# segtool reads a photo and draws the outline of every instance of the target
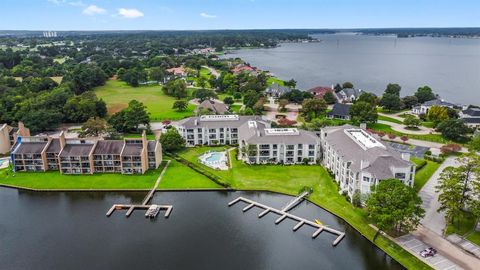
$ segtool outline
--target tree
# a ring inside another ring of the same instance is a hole
[[[291,88],[295,88],[297,83],[294,79],[290,79],[290,80],[284,82],[284,85]]]
[[[415,230],[424,214],[425,211],[421,208],[422,200],[417,194],[413,188],[405,184],[401,181],[397,179],[388,179],[386,180],[381,180],[374,188],[372,192],[366,201],[366,204],[369,217],[373,219],[378,227],[382,230],[394,230],[397,232],[409,232]]]
[[[417,127],[421,125],[421,120],[416,117],[412,115],[407,115],[404,120],[403,123],[407,128],[419,128]]]
[[[415,96],[405,96],[402,100],[403,103],[405,108],[411,109],[418,104],[418,98]]]
[[[302,113],[307,121],[308,121],[326,114],[327,108],[328,107],[326,103],[323,99],[305,99],[302,104]]]
[[[389,83],[391,84],[388,84],[385,91],[384,90],[384,94],[388,94],[395,95],[399,97],[400,97],[401,86],[399,84],[395,84]]]
[[[90,117],[104,117],[107,112],[106,103],[102,100],[97,98],[94,92],[90,91],[83,93],[80,95],[70,97],[65,103],[63,107],[64,121],[74,123],[79,123],[87,121]]]
[[[428,110],[427,117],[428,120],[434,123],[435,127],[436,126],[441,122],[442,122],[448,119],[448,111],[446,107],[440,106],[435,106],[437,105],[433,106]]]
[[[403,105],[401,100],[399,96],[395,94],[386,92],[382,97],[381,102],[381,104],[385,110],[394,111],[399,110],[401,109]]]
[[[344,82],[342,85],[342,89],[353,88],[354,88],[354,87],[353,83],[349,82]]]
[[[180,79],[169,80],[162,88],[162,91],[167,95],[175,97],[178,99],[186,98],[188,94],[186,88],[186,82]]]
[[[290,102],[286,99],[280,99],[279,102],[278,106],[279,105],[278,109],[280,112],[284,112],[286,111],[286,107],[289,103]]]
[[[466,140],[466,134],[472,131],[471,130],[461,119],[449,119],[442,122],[437,126],[437,130],[442,133],[442,136],[447,139],[452,140],[459,141]]]
[[[262,97],[259,98],[252,108],[253,110],[256,114],[260,114],[262,113],[264,109],[264,105],[266,102],[266,98],[262,96]]]
[[[151,67],[149,71],[149,79],[153,81],[161,82],[164,80],[165,74],[164,70],[162,68],[158,67]]]
[[[129,69],[123,72],[122,76],[119,77],[119,79],[125,82],[129,85],[133,87],[138,87],[140,83],[141,82],[145,82],[147,78],[147,76],[146,72],[142,69],[136,68],[132,68],[134,69]]]
[[[262,95],[252,90],[249,91],[244,94],[243,98],[243,102],[247,108],[253,108],[254,104],[255,105]]]
[[[323,98],[327,104],[335,104],[337,101],[336,97],[334,96],[333,92],[329,91],[327,92],[326,92],[324,96],[323,97]]]
[[[474,136],[470,142],[468,146],[471,152],[472,151],[478,151],[476,152],[480,151],[480,136]]]
[[[213,90],[205,89],[201,88],[203,89],[200,89],[196,90],[194,94],[195,98],[199,99],[200,102],[202,102],[209,99],[216,98],[217,96],[215,92]]]
[[[352,121],[356,123],[374,123],[376,122],[378,118],[378,114],[375,107],[371,106],[371,104],[364,102],[356,102],[350,107],[350,111],[349,111]]]
[[[234,99],[232,97],[228,96],[223,99],[224,104],[225,104],[230,107],[230,106],[234,104]]]
[[[423,103],[430,100],[434,100],[436,97],[432,90],[429,86],[424,86],[418,88],[414,95],[417,97],[419,103]]]
[[[138,130],[139,125],[143,124],[144,125],[149,126],[149,114],[146,109],[144,105],[136,100],[130,100],[128,107],[116,113],[110,118],[108,122],[113,128],[119,132],[126,132]]]
[[[200,77],[199,76],[198,81],[197,83],[200,88],[205,88],[206,86],[207,81],[204,77]]]
[[[87,137],[92,136],[97,137],[106,132],[107,128],[106,121],[103,119],[96,117],[91,117],[82,125],[80,135],[82,137]]]
[[[175,128],[171,128],[165,133],[161,135],[160,140],[161,145],[164,152],[175,152],[184,148],[185,146],[185,141],[184,139],[178,132]]]
[[[183,100],[178,100],[176,101],[175,101],[172,107],[172,109],[176,109],[174,110],[181,112],[185,111],[188,107],[188,102]]]
[[[285,93],[280,96],[280,99],[286,99],[293,103],[295,103],[299,104],[303,102],[305,98],[306,99],[310,99],[313,98],[313,94],[312,94],[309,92],[303,91],[296,89],[293,90]]]
[[[445,212],[446,219],[450,222],[449,223],[453,222],[455,217],[459,216],[460,212],[464,205],[462,203],[462,178],[460,170],[457,168],[451,167],[447,167],[440,175],[438,182],[438,184],[435,188],[437,193],[440,193],[438,199],[441,207],[436,211],[441,212]]]
[[[377,98],[374,94],[367,92],[363,92],[355,102],[365,102],[371,104],[372,106],[376,106],[377,102]]]

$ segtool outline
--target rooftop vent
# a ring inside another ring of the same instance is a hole
[[[268,129],[265,129],[265,135],[270,136],[284,136],[299,135],[299,132],[297,128],[272,128]]]
[[[200,121],[235,121],[239,120],[239,116],[237,115],[203,115],[201,116],[200,117]]]

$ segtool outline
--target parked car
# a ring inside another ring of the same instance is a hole
[[[432,257],[437,254],[437,250],[431,247],[429,247],[425,249],[420,252],[420,256],[424,257],[422,258]]]

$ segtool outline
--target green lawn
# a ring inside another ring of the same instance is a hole
[[[165,173],[162,179],[158,188],[161,189],[184,189],[207,188],[223,188],[205,176],[200,174],[179,162],[172,160]]]
[[[414,183],[414,187],[417,192],[421,189],[434,173],[438,168],[439,168],[440,164],[436,162],[428,160],[424,160],[426,161],[426,165],[422,168],[421,169],[416,171]],[[416,162],[421,162],[421,159],[416,159],[412,158],[412,161],[418,165],[418,163]]]
[[[117,190],[126,189],[151,189],[160,174],[166,163],[164,161],[161,166],[155,170],[150,170],[142,175],[125,175],[114,173],[109,174],[77,175],[63,175],[56,171],[39,173],[17,172],[14,176],[11,171],[5,170],[0,171],[0,184],[36,189],[94,189],[113,189]]]
[[[382,115],[378,115],[378,120],[386,121],[395,123],[399,124],[403,124],[403,122],[397,119]]]
[[[265,190],[287,194],[295,195],[305,186],[313,187],[314,192],[310,195],[309,200],[323,208],[337,215],[345,220],[367,238],[372,241],[376,231],[368,225],[370,222],[365,211],[361,209],[353,207],[344,197],[338,194],[338,190],[336,185],[326,170],[320,166],[299,165],[291,166],[267,165],[247,165],[235,159],[236,150],[231,152],[230,159],[232,161],[233,169],[226,171],[217,171],[204,166],[204,168],[217,175],[227,182],[231,184],[232,188],[243,190]],[[428,266],[399,246],[383,236],[378,236],[374,243],[382,249],[408,269],[431,269]],[[190,148],[179,153],[180,156],[192,162],[199,164],[197,160],[198,156],[208,150],[223,150],[226,148],[220,147],[213,148],[201,147],[196,148]]]
[[[472,233],[467,236],[466,239],[472,242],[478,244],[476,245],[480,245],[480,232],[478,231],[476,231]]]
[[[183,112],[178,112],[173,109],[172,108],[175,98],[166,95],[161,91],[162,86],[156,85],[135,87],[130,87],[123,82],[116,80],[110,80],[103,86],[95,88],[95,93],[106,102],[109,114],[112,114],[121,110],[127,107],[129,102],[134,99],[143,103],[147,108],[151,120],[158,121],[167,119],[172,120],[176,120],[191,116],[194,114],[195,105],[189,104],[188,109]]]
[[[130,134],[124,134],[123,137],[126,138],[141,138],[142,136],[142,134],[128,133]],[[147,134],[147,140],[156,140],[156,138],[154,134]]]
[[[447,226],[446,232],[447,236],[449,234],[455,233],[461,236],[464,236],[474,231],[475,226],[476,224],[476,220],[473,215],[469,212],[464,212],[462,211],[460,215],[456,216],[454,221]],[[475,235],[471,237],[475,240],[477,236]]]
[[[284,83],[284,81],[279,79],[275,77],[269,77],[267,80],[267,84],[270,85],[270,84],[275,83],[279,85],[284,86],[285,81]]]
[[[407,138],[414,139],[428,141],[440,143],[448,143],[448,141],[443,138],[440,134],[429,134],[421,135],[407,134],[393,130],[391,126],[384,124],[376,123],[374,124],[368,124],[368,128],[370,128],[376,131],[382,131],[386,133],[389,133],[394,134],[398,136],[402,136],[405,135],[409,137]]]

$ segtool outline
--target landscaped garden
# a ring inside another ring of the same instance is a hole
[[[95,92],[98,97],[102,99],[106,102],[109,114],[115,113],[127,107],[129,102],[134,99],[143,103],[150,114],[150,119],[156,121],[168,119],[171,120],[178,120],[192,115],[195,108],[195,105],[189,104],[187,110],[179,112],[171,108],[176,99],[170,96],[165,95],[162,90],[162,86],[156,85],[133,87],[129,86],[124,82],[116,80],[108,80],[104,86],[96,87]]]

